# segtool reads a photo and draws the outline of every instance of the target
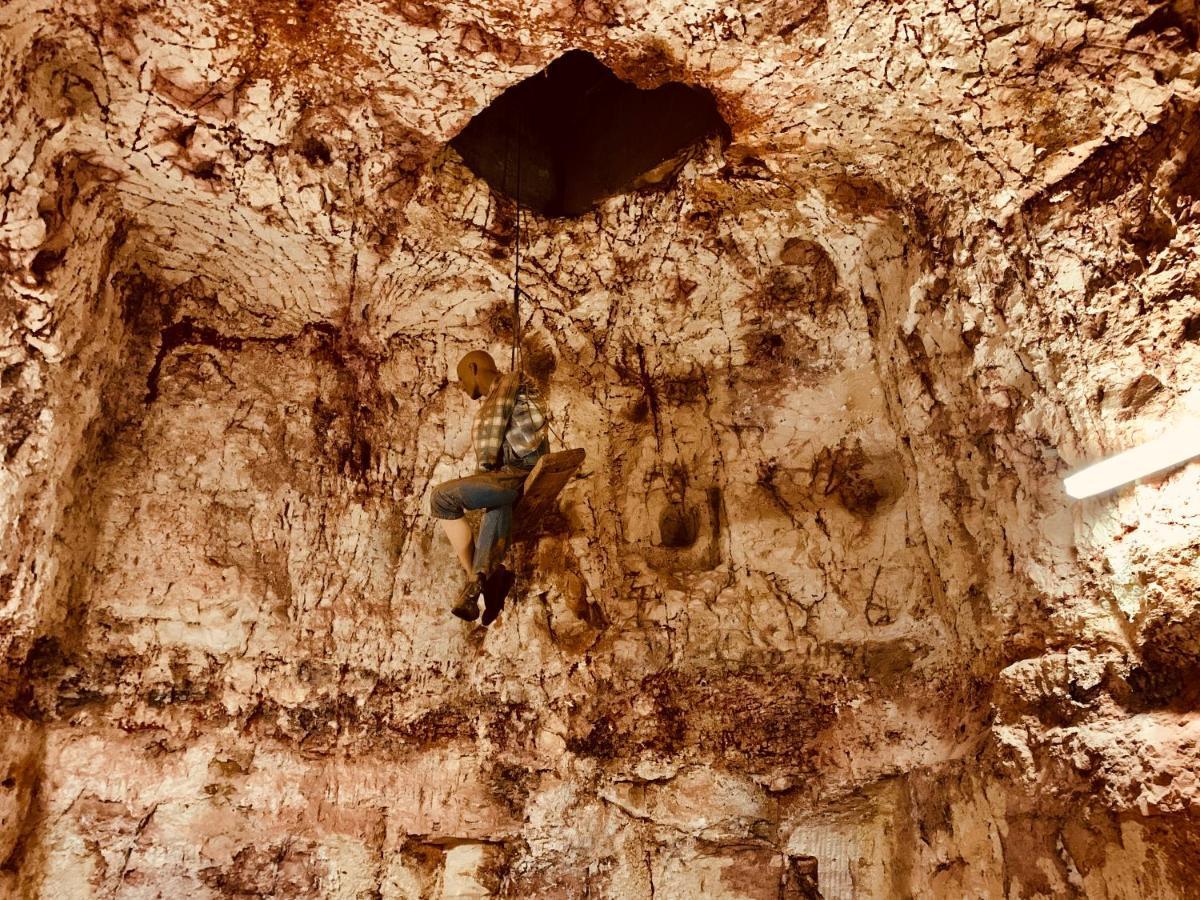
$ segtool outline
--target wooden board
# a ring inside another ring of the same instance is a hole
[[[501,563],[510,545],[517,542],[530,540],[538,535],[540,525],[544,517],[553,507],[561,490],[574,475],[586,457],[584,449],[572,449],[544,455],[537,463],[525,480],[522,494],[515,505],[512,529],[508,541],[497,541],[492,550],[487,567],[487,572],[494,572]]]
[[[527,538],[536,534],[540,520],[554,505],[560,492],[581,466],[586,456],[585,449],[577,448],[544,455],[537,463],[525,481],[522,495],[514,508],[513,540]]]

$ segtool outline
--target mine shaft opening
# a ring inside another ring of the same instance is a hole
[[[690,149],[715,136],[727,145],[731,133],[708,89],[673,81],[652,89],[641,89],[623,80],[586,51],[572,50],[552,62],[541,72],[509,88],[472,119],[450,143],[471,170],[497,192],[549,217],[579,216],[605,198],[665,181],[678,170]]]

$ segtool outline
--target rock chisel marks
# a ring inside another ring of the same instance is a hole
[[[1197,881],[1197,467],[1086,504],[1068,505],[1058,482],[1064,471],[1151,432],[1160,419],[1198,414],[1196,32],[1187,3],[1017,5],[535,2],[521,7],[362,0],[164,5],[102,0],[12,0],[0,8],[0,466],[0,895],[54,897],[1190,897]],[[429,486],[463,470],[471,408],[447,380],[459,353],[483,345],[505,359],[515,209],[446,145],[490,105],[574,50],[646,92],[674,82],[703,88],[729,132],[658,161],[635,185],[604,182],[581,216],[527,217],[525,356],[567,442],[589,454],[536,541],[513,547],[514,594],[489,631],[467,629],[446,615],[458,573],[425,511]]]

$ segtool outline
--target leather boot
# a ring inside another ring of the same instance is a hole
[[[481,624],[487,626],[493,623],[505,605],[505,598],[515,582],[515,575],[502,565],[486,577],[483,587],[484,608]]]
[[[469,580],[460,591],[456,602],[451,611],[453,615],[465,621],[473,621],[479,616],[478,599],[482,591],[482,577],[477,575]]]

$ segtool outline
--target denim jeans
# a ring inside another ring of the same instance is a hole
[[[460,519],[468,509],[485,509],[475,545],[474,566],[475,572],[486,572],[503,557],[512,525],[513,505],[520,496],[521,488],[529,473],[526,469],[508,468],[492,472],[485,472],[439,484],[433,490],[430,503],[432,516],[441,519]],[[497,555],[495,560],[491,559],[494,549]]]

